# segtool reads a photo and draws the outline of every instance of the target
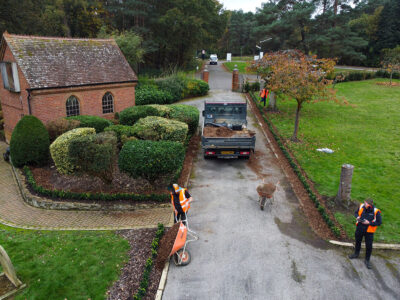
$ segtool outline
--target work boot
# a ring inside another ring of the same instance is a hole
[[[354,253],[352,255],[351,253],[348,257],[350,258],[348,259],[354,259],[359,257],[359,254],[355,253]]]
[[[365,264],[368,269],[372,269],[372,266],[369,260],[365,260]]]

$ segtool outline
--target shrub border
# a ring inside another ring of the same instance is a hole
[[[288,161],[291,167],[298,178],[307,192],[309,197],[313,202],[315,206],[325,222],[331,230],[334,235],[339,238],[341,234],[340,228],[336,226],[334,222],[327,213],[325,208],[318,199],[317,195],[313,192],[310,186],[307,181],[306,177],[302,174],[300,168],[290,154],[282,140],[279,136],[275,131],[270,120],[263,114],[261,109],[257,106],[257,99],[253,92],[249,92],[250,97],[254,102],[257,108],[259,109],[264,120],[267,124],[269,129],[282,152]]]
[[[166,202],[170,199],[168,194],[142,194],[120,193],[113,194],[101,193],[78,193],[60,190],[53,190],[47,189],[37,184],[31,171],[28,166],[24,166],[23,170],[29,185],[38,195],[45,196],[55,198],[73,200],[92,200],[113,201],[122,200],[145,201],[152,200],[158,202]]]
[[[156,258],[158,254],[157,250],[158,250],[160,240],[163,235],[165,231],[165,228],[163,224],[159,223],[155,238],[153,240],[151,246],[151,257],[148,258],[146,262],[139,288],[135,295],[133,297],[134,300],[140,300],[146,295],[148,286],[149,284],[149,277]]]

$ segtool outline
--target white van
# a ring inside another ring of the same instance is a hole
[[[210,65],[217,65],[218,63],[218,58],[216,54],[211,54],[210,57]]]

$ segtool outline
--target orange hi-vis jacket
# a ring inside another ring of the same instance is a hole
[[[264,88],[260,93],[260,97],[263,98],[265,97],[265,99],[268,95],[269,91],[268,90]]]
[[[376,230],[377,226],[368,225],[367,232],[370,233],[374,233]],[[364,210],[364,204],[362,203],[359,208],[358,212],[358,216],[361,217]],[[372,221],[373,222],[377,221],[376,220],[376,216],[379,211],[380,213],[380,210],[379,209],[374,207],[374,217]],[[356,224],[357,226],[359,222],[357,220]]]
[[[180,187],[174,191],[179,195],[180,206],[181,205],[183,212],[185,212],[185,213],[189,210],[190,206],[189,200],[186,197],[185,192],[187,189]],[[173,195],[171,195],[171,201],[173,208],[174,206],[175,214],[177,211],[174,204],[174,202]]]

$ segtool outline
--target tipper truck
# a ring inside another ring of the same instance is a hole
[[[245,100],[237,100],[217,101],[213,100],[204,102],[204,109],[202,113],[204,119],[201,142],[205,158],[217,157],[218,158],[236,158],[240,157],[249,158],[254,151],[256,138],[254,132],[247,129],[247,104]]]

